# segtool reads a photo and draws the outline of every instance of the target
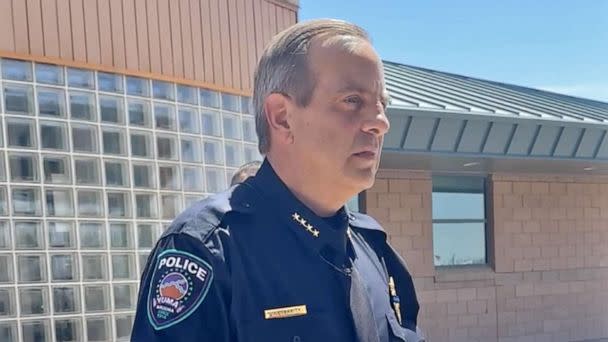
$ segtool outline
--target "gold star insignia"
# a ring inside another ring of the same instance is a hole
[[[319,237],[320,232],[318,230],[314,229],[314,226],[306,221],[300,214],[296,213],[295,212],[292,216],[293,219],[301,225],[304,229],[310,233],[315,237]]]

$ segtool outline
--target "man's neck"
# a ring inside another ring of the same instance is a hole
[[[294,167],[297,163],[292,163],[280,161],[267,155],[267,159],[277,175],[283,182],[296,198],[309,208],[316,214],[321,217],[328,217],[333,215],[345,204],[349,197],[345,195],[340,191],[336,189],[336,184],[329,184],[326,180],[320,179],[316,179],[300,168]]]

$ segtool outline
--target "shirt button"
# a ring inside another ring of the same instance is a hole
[[[250,204],[245,202],[242,203],[242,204],[245,208],[249,208],[250,206]]]
[[[301,340],[300,336],[297,335],[293,337],[292,341],[295,342],[301,342]]]

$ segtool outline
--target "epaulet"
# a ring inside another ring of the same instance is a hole
[[[237,184],[223,192],[217,193],[196,202],[190,207],[177,216],[163,234],[162,238],[172,234],[187,234],[199,240],[204,242],[219,226],[226,214],[233,211],[246,213],[251,211],[253,208],[249,199],[252,195],[252,191],[248,185],[242,184]]]

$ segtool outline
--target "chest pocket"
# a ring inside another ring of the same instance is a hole
[[[391,337],[390,342],[399,342],[403,341],[408,342],[426,342],[422,335],[418,333],[408,329],[401,326],[394,315],[394,314],[390,313],[386,315],[390,331],[391,331]]]
[[[330,316],[325,314],[306,314],[308,315],[293,317],[272,319],[266,320],[262,318],[250,321],[244,324],[239,332],[239,341],[254,342],[307,342],[330,341],[342,341],[340,333],[335,327],[332,329]]]

